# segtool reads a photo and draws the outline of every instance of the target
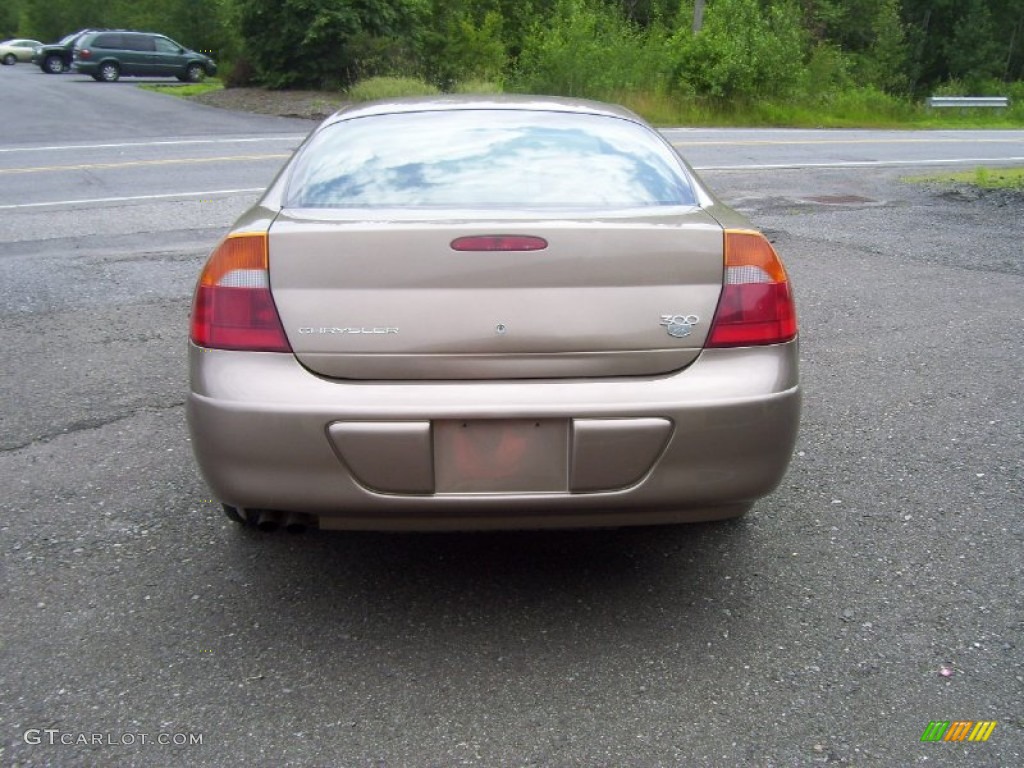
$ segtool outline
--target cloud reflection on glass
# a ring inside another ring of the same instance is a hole
[[[620,118],[555,112],[517,112],[497,110],[467,110],[386,115],[339,121],[315,136],[299,157],[289,187],[287,207],[342,208],[623,208],[694,205],[695,197],[673,151],[647,128]]]

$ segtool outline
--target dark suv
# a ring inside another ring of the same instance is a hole
[[[206,55],[187,49],[165,36],[153,33],[122,30],[90,32],[81,36],[74,45],[72,69],[77,72],[91,75],[96,81],[113,82],[122,76],[175,77],[185,82],[198,82],[206,76],[215,74],[217,70],[215,62]]]
[[[94,29],[85,29],[68,35],[56,43],[38,46],[34,49],[31,61],[41,68],[43,72],[51,74],[59,74],[69,69],[73,59],[73,48],[78,39],[87,33],[101,31]]]

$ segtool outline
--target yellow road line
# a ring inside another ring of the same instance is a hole
[[[195,164],[260,160],[279,160],[289,158],[291,153],[276,154],[238,155],[202,158],[185,158],[130,161],[115,163],[95,163],[71,165],[37,166],[38,167],[0,169],[0,174],[25,174],[29,173],[130,168],[135,167],[160,166],[183,164]]]

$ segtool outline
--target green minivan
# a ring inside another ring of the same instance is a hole
[[[186,48],[165,36],[153,33],[124,30],[90,32],[81,36],[75,44],[71,69],[77,72],[90,75],[96,80],[102,82],[115,82],[122,76],[161,77],[175,77],[184,82],[197,82],[216,73],[216,64],[210,57]]]

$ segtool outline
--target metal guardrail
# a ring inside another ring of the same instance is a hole
[[[972,108],[976,107],[991,108],[1009,108],[1009,99],[1005,97],[964,97],[942,96],[928,97],[926,101],[928,108]]]

